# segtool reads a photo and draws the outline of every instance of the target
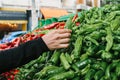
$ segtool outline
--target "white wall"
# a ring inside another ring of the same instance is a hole
[[[62,7],[61,0],[40,0],[40,6],[45,6],[52,7],[56,7],[61,8]]]
[[[22,7],[20,8],[24,7],[22,8],[27,8],[31,6],[31,0],[1,0],[2,6],[3,7]]]

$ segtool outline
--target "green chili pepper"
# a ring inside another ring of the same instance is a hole
[[[120,51],[120,44],[113,44],[112,50],[116,51]]]
[[[68,79],[72,79],[74,77],[75,73],[72,71],[69,71],[65,72],[57,74],[47,80],[61,80]]]
[[[107,34],[106,39],[107,43],[106,46],[105,51],[109,51],[111,48],[113,44],[113,40],[111,28],[109,27],[106,28]]]
[[[88,36],[86,36],[85,39],[90,41],[96,45],[98,46],[99,44],[96,40]]]
[[[76,77],[71,80],[80,80],[80,77]]]
[[[110,74],[112,69],[116,67],[118,63],[116,62],[111,63],[106,69],[105,76],[105,78],[110,80],[111,78],[111,74]]]
[[[95,49],[98,48],[94,45],[92,46],[91,46],[87,49],[85,54],[88,54],[88,56],[92,56],[95,52]]]
[[[40,72],[36,73],[34,77],[38,77],[37,76],[41,78],[45,77],[48,71],[51,70],[59,68],[55,66],[50,65],[52,66],[47,66],[43,68]]]
[[[80,71],[81,73],[81,75],[85,75],[90,69],[90,64],[88,64],[85,68]]]
[[[71,56],[67,53],[65,53],[65,56],[67,60],[70,64],[72,64],[72,60]]]
[[[70,65],[67,60],[63,52],[60,56],[60,58],[61,62],[65,69],[69,69],[70,67]]]
[[[81,61],[76,62],[75,65],[80,69],[84,68],[85,66],[93,62],[93,60],[88,58],[88,59]]]
[[[111,80],[119,80],[116,74],[117,73],[111,73],[111,78],[112,76]]]
[[[88,54],[82,54],[80,57],[81,62],[82,61],[88,58]]]
[[[65,69],[63,67],[59,67],[57,68],[48,70],[46,74],[49,75],[53,75],[63,72],[65,72]]]
[[[115,70],[117,76],[120,76],[120,62],[118,62],[118,63]]]
[[[67,21],[65,25],[65,28],[68,29],[72,29],[73,22],[72,21],[73,16],[71,16]]]
[[[111,27],[113,31],[115,30],[119,30],[118,29],[120,25],[120,21],[119,23],[120,19],[119,17],[115,19],[116,20],[111,21]]]
[[[101,67],[100,68],[101,70],[105,71],[107,66],[107,62],[101,61],[103,62],[100,62]]]
[[[96,72],[94,76],[94,78],[95,80],[99,80],[104,74],[104,71],[100,70]]]
[[[82,33],[87,34],[88,34],[98,29],[103,28],[102,24],[103,25],[102,23],[97,23],[99,24],[95,24],[89,25],[85,24],[84,26],[80,28],[79,34],[84,34]]]
[[[99,70],[101,66],[100,63],[100,62],[93,64],[92,67],[94,69]]]
[[[107,19],[106,17],[106,21],[111,21],[115,18],[116,14],[115,12],[111,12],[109,16],[108,17]]]
[[[75,69],[75,72],[78,72],[79,70],[79,68],[74,64],[73,63],[71,67],[74,71]]]
[[[56,65],[57,63],[58,65],[59,60],[60,52],[57,50],[55,50],[50,60],[50,62]]]
[[[81,53],[82,43],[83,37],[81,36],[79,36],[75,42],[75,43],[74,47],[75,45],[74,52],[73,56],[74,54],[74,58],[79,58],[79,57]]]
[[[94,69],[90,69],[85,76],[85,80],[92,80],[93,76],[94,78],[95,70]]]
[[[109,62],[110,61],[112,60],[113,56],[113,54],[109,52],[103,51],[102,50],[101,58]]]

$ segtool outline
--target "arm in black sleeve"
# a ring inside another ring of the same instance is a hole
[[[39,39],[34,40],[26,42],[27,43],[22,44],[19,46],[18,47],[3,51],[0,51],[0,73],[7,71],[14,68],[18,67],[27,63],[31,61],[32,60],[36,59],[37,58],[44,52],[49,50],[48,48],[42,39],[43,38],[39,38]]]

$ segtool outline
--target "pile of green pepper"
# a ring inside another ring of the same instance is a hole
[[[119,80],[120,78],[120,30],[120,5],[107,5],[101,8],[93,8],[88,11],[82,11],[80,16],[73,22],[72,17],[67,20],[65,27],[72,30],[70,45],[68,48],[59,50],[51,51],[45,53],[36,60],[33,61],[26,65],[21,68],[20,67],[20,72],[16,76],[16,80]],[[75,25],[75,22],[80,22],[80,25],[78,26]]]

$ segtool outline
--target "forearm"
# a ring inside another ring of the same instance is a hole
[[[18,67],[27,63],[30,61],[35,59],[39,57],[40,55],[41,54],[46,51],[48,51],[48,49],[44,42],[40,37],[39,39],[38,39],[31,41],[27,42],[23,44],[18,47],[3,51],[0,52],[0,73],[14,68]]]

